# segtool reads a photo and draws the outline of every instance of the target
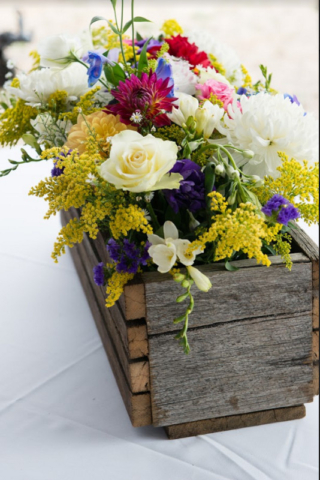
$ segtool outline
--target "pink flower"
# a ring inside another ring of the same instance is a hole
[[[197,96],[200,100],[209,99],[213,95],[219,100],[223,103],[223,107],[227,112],[228,105],[233,102],[234,98],[234,88],[231,88],[226,84],[213,79],[209,79],[203,84],[196,84],[197,92]]]
[[[162,79],[157,79],[157,74],[150,71],[150,74],[142,73],[140,80],[134,73],[127,79],[124,82],[120,81],[118,88],[110,91],[118,103],[108,105],[105,111],[116,115],[120,115],[121,121],[125,124],[131,124],[133,115],[138,113],[140,117],[140,126],[142,127],[151,122],[157,127],[165,126],[172,124],[166,113],[172,112],[176,98],[169,95],[172,91],[173,87],[170,83],[170,78]]]

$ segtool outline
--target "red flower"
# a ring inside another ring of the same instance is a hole
[[[165,126],[172,124],[165,112],[171,113],[173,109],[173,103],[178,99],[174,97],[167,98],[172,90],[172,85],[168,86],[170,78],[164,80],[158,79],[156,73],[149,72],[151,74],[142,73],[140,80],[135,74],[123,82],[120,82],[118,88],[111,91],[112,94],[119,103],[108,105],[106,112],[116,115],[120,115],[121,121],[126,124],[132,124],[132,116],[138,112],[141,116],[140,126],[144,126],[150,122],[157,127]]]
[[[212,66],[212,64],[207,54],[199,49],[194,43],[192,44],[188,41],[187,37],[183,37],[179,35],[165,40],[170,46],[169,54],[179,58],[186,60],[191,64],[194,69],[197,65],[201,65],[206,68]]]

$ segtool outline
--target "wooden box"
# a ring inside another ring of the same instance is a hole
[[[293,231],[294,248],[292,272],[287,270],[280,257],[271,257],[272,266],[268,268],[256,264],[255,259],[232,262],[241,269],[231,273],[218,264],[202,267],[214,286],[207,294],[194,289],[195,309],[190,319],[188,338],[192,352],[187,356],[174,338],[177,328],[172,321],[183,312],[184,307],[174,301],[180,293],[180,287],[169,276],[156,273],[147,273],[140,276],[139,280],[126,286],[119,303],[110,309],[105,308],[105,289],[97,287],[93,281],[93,267],[102,261],[108,262],[104,239],[100,233],[95,242],[85,236],[83,243],[70,250],[132,424],[136,427],[149,425],[165,427],[168,437],[172,439],[300,418],[305,415],[305,403],[311,402],[319,392],[319,260],[317,247],[301,229]],[[77,210],[62,213],[62,223],[66,223],[77,214]]]

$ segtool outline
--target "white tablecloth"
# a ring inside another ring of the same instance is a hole
[[[27,196],[29,188],[50,172],[51,165],[44,163],[24,165],[7,177],[0,179],[0,295],[1,299],[0,322],[0,480],[246,480],[313,480],[318,478],[318,426],[317,401],[307,405],[307,416],[302,420],[245,429],[174,441],[167,440],[163,430],[150,427],[135,429],[131,426],[69,253],[64,256],[56,266],[50,258],[53,243],[60,227],[59,217],[46,221],[42,220],[47,207],[43,200]],[[0,149],[0,169],[6,168],[5,158],[19,159],[19,149]],[[311,233],[316,238],[316,228]]]

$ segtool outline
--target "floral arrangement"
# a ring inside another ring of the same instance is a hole
[[[190,349],[187,338],[188,320],[194,308],[192,285],[205,292],[210,291],[211,283],[201,271],[201,265],[222,261],[228,271],[236,270],[231,261],[252,257],[264,265],[270,266],[270,255],[281,255],[290,269],[291,238],[288,234],[299,217],[309,224],[318,221],[318,200],[317,123],[312,114],[306,113],[295,95],[278,93],[271,86],[272,75],[261,65],[261,79],[254,83],[235,52],[209,34],[196,31],[185,32],[175,20],[166,21],[158,35],[146,39],[136,32],[136,24],[149,21],[134,15],[134,4],[132,0],[132,18],[125,24],[122,1],[120,16],[116,0],[111,0],[115,21],[96,17],[92,19],[89,30],[79,36],[59,35],[45,39],[32,55],[35,64],[29,73],[21,73],[8,81],[1,98],[0,145],[14,145],[21,139],[34,150],[22,148],[22,162],[9,161],[13,166],[1,172],[4,177],[25,163],[44,161],[51,163],[51,174],[31,190],[29,194],[44,198],[49,203],[48,218],[62,210],[79,209],[79,215],[61,229],[52,254],[54,261],[69,247],[81,242],[84,233],[95,239],[99,231],[104,235],[110,262],[96,266],[93,273],[97,286],[106,286],[106,306],[110,307],[119,299],[125,285],[141,272],[158,270],[161,274],[169,273],[183,288],[177,302],[187,302],[185,311],[173,323],[184,325],[177,336],[187,354]],[[97,21],[105,22],[98,28],[94,25]]]

